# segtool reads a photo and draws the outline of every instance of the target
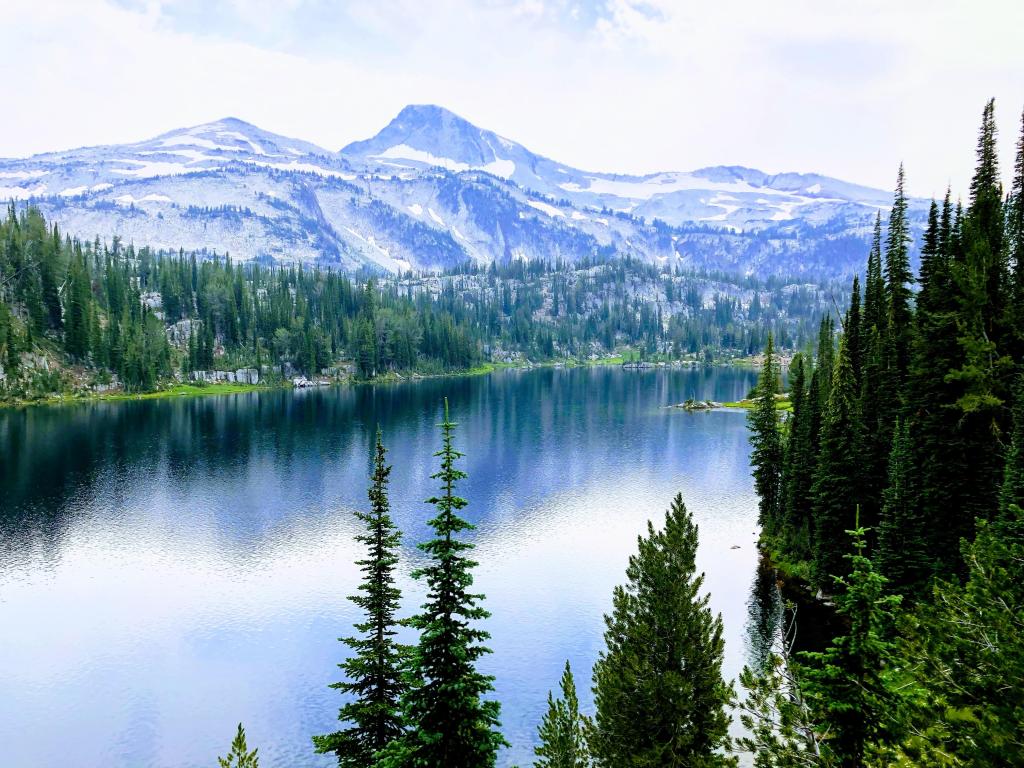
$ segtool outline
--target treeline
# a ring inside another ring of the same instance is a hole
[[[116,237],[109,246],[64,238],[32,207],[17,213],[12,206],[0,227],[0,275],[4,275],[0,305],[0,344],[7,376],[17,375],[22,362],[21,352],[55,351],[89,370],[115,373],[128,390],[148,390],[179,372],[285,363],[312,377],[342,357],[357,357],[363,374],[369,378],[382,370],[443,370],[470,367],[481,360],[478,339],[468,321],[442,308],[437,301],[420,301],[379,289],[372,279],[360,282],[332,270],[233,265],[230,259],[201,259],[194,255],[158,256],[147,248],[124,247]]]
[[[777,413],[780,370],[769,339],[751,422],[752,457],[764,546],[778,564],[834,597],[845,631],[824,653],[792,660],[788,645],[760,675],[748,671],[747,685],[761,693],[751,724],[770,721],[774,728],[756,732],[774,757],[764,765],[865,765],[1024,765],[1024,444],[1024,123],[1018,143],[1011,190],[1004,198],[997,159],[993,101],[984,110],[968,203],[933,202],[921,247],[921,267],[916,279],[910,268],[902,167],[886,230],[877,222],[862,292],[855,277],[849,307],[839,322],[823,319],[815,352],[795,356],[789,368],[790,414],[781,422]]]
[[[467,369],[489,360],[544,360],[601,356],[626,348],[648,357],[678,358],[687,354],[713,360],[725,353],[746,355],[760,349],[769,330],[787,347],[798,347],[813,329],[835,288],[702,274],[664,270],[629,259],[571,265],[517,262],[485,268],[467,267],[439,275],[347,276],[331,269],[238,264],[224,257],[161,253],[120,243],[83,242],[63,236],[31,206],[18,211],[12,205],[0,225],[0,354],[6,396],[18,397],[60,389],[59,371],[32,359],[42,355],[81,371],[88,383],[106,382],[114,375],[127,390],[144,392],[192,371],[285,365],[311,378],[343,361],[352,361],[360,378],[370,379],[388,372],[437,373]]]

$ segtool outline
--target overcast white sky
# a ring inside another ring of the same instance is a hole
[[[891,189],[899,161],[905,161],[910,192],[939,196],[948,182],[962,192],[970,179],[977,126],[985,99],[996,96],[1004,170],[1008,172],[1024,106],[1024,0],[1012,0],[418,0],[0,0],[0,69],[3,73],[0,157],[87,145],[141,140],[174,128],[231,116],[332,149],[376,133],[406,103],[437,103],[549,157],[584,169],[635,173],[737,163],[769,171],[817,172]]]

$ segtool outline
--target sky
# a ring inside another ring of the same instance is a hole
[[[940,196],[948,185],[966,195],[981,112],[987,98],[995,97],[1004,174],[1007,181],[1024,108],[1024,2],[1014,0],[456,0],[0,0],[0,71],[5,72],[0,120],[0,156],[11,157],[88,145],[139,141],[172,129],[230,116],[333,150],[375,134],[408,103],[437,103],[540,154],[585,170],[631,173],[694,169],[710,165],[744,165],[770,172],[815,172],[890,190],[900,161],[906,166],[908,191],[919,196]]]

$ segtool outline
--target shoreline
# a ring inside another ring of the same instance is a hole
[[[286,380],[278,383],[243,384],[230,382],[177,382],[164,389],[135,393],[121,391],[78,394],[56,394],[34,399],[18,399],[0,402],[0,409],[21,409],[42,406],[62,406],[109,402],[124,402],[218,395],[231,395],[265,391],[289,390],[295,388]],[[620,367],[628,361],[621,355],[583,361],[567,359],[525,363],[488,362],[466,369],[430,374],[389,372],[370,380],[357,379],[353,377],[331,381],[327,384],[310,387],[316,389],[342,386],[398,384],[430,379],[481,376],[502,370],[531,370],[545,368]],[[668,363],[661,365],[654,363],[642,370],[687,369],[700,368],[703,364],[687,362],[683,365]],[[740,359],[714,365],[713,367],[746,367],[744,360]],[[744,408],[740,403],[722,403],[725,408]]]

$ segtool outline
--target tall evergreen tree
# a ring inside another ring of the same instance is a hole
[[[946,375],[947,380],[960,388],[953,419],[955,426],[954,438],[965,460],[960,509],[954,508],[959,519],[949,521],[937,545],[947,553],[946,561],[956,560],[958,541],[972,532],[974,519],[988,517],[996,509],[1003,464],[1001,443],[1008,424],[1008,402],[1015,365],[1006,353],[1011,344],[1004,324],[1006,269],[1003,235],[1002,197],[995,144],[994,103],[990,101],[984,111],[977,152],[978,161],[971,185],[971,202],[963,221],[957,244],[962,250],[962,260],[955,265],[954,274],[959,297],[957,324],[960,364]]]
[[[346,681],[335,683],[330,686],[353,697],[339,711],[339,720],[350,725],[346,728],[325,736],[314,736],[313,740],[318,753],[335,753],[342,768],[367,768],[375,763],[376,755],[405,732],[399,702],[406,688],[402,675],[402,664],[408,650],[396,642],[396,620],[401,594],[395,583],[394,571],[399,561],[398,552],[401,535],[390,517],[388,485],[391,468],[386,462],[386,450],[378,427],[371,487],[368,491],[370,512],[356,511],[356,517],[365,525],[365,532],[356,536],[356,540],[366,548],[366,557],[356,563],[364,575],[359,594],[349,598],[362,610],[365,619],[354,627],[363,636],[341,640],[355,653],[339,666],[345,673]]]
[[[753,468],[755,488],[759,497],[759,523],[772,536],[779,530],[781,502],[781,480],[783,457],[783,447],[776,404],[776,394],[778,390],[779,373],[772,336],[769,332],[764,354],[764,360],[755,395],[756,405],[748,414],[752,449],[750,461]]]
[[[416,682],[403,695],[403,716],[413,727],[386,751],[382,765],[398,768],[486,768],[495,764],[498,749],[506,744],[498,730],[500,703],[482,698],[493,689],[493,678],[477,671],[476,664],[490,650],[482,645],[490,634],[472,625],[490,616],[480,604],[484,596],[470,592],[473,582],[472,570],[477,564],[466,555],[475,545],[457,538],[474,527],[458,515],[468,502],[455,494],[456,483],[467,475],[456,467],[456,460],[464,455],[454,448],[453,433],[456,424],[449,419],[448,404],[445,399],[441,450],[434,455],[441,459],[440,471],[431,476],[441,482],[441,494],[428,500],[438,512],[429,522],[435,537],[419,546],[430,558],[429,564],[413,573],[414,578],[426,580],[427,600],[409,624],[420,631],[419,643],[411,657],[410,678]]]
[[[876,215],[871,246],[868,258],[865,285],[862,338],[866,338],[871,328],[877,328],[881,334],[887,328],[887,309],[885,287],[882,268],[881,241],[881,222],[880,213]]]
[[[1006,216],[1006,237],[1008,245],[1009,266],[1013,271],[1011,299],[1012,304],[1011,309],[1010,325],[1015,334],[1013,352],[1015,359],[1019,360],[1024,352],[1024,112],[1022,112],[1021,123],[1021,132],[1017,142],[1015,162]]]
[[[921,520],[928,521],[925,545],[940,571],[950,568],[957,558],[955,536],[960,536],[966,522],[960,519],[966,457],[958,432],[957,402],[963,391],[958,383],[949,379],[949,372],[961,364],[961,350],[956,342],[960,306],[953,277],[953,222],[948,191],[940,213],[934,204],[931,208],[921,250],[920,290],[917,297],[907,400],[907,418],[911,444],[911,462],[915,476],[914,505]]]
[[[533,768],[589,768],[591,762],[585,734],[591,726],[588,718],[580,713],[576,687],[569,663],[567,660],[560,682],[561,697],[557,699],[549,692],[548,699],[548,709],[538,729],[539,744],[534,750],[536,757]]]
[[[810,499],[816,462],[815,439],[812,429],[817,419],[813,412],[817,404],[816,391],[807,387],[807,371],[809,364],[802,353],[794,356],[790,369],[790,396],[792,409],[788,424],[783,480],[782,546],[798,560],[810,559]]]
[[[813,488],[814,500],[814,578],[819,586],[826,587],[831,584],[834,577],[845,575],[845,532],[854,518],[855,508],[862,494],[860,457],[858,453],[861,443],[861,425],[851,363],[845,342],[841,339],[828,404],[823,418],[819,459]]]
[[[885,493],[879,530],[878,569],[885,576],[892,591],[909,596],[916,596],[922,592],[931,574],[931,560],[928,554],[928,532],[917,502],[916,487],[917,472],[913,460],[911,440],[907,421],[897,421],[892,448],[889,459],[889,481]]]
[[[845,338],[853,371],[855,388],[860,391],[864,361],[863,336],[863,327],[859,276],[855,275],[852,282],[850,304],[843,322],[843,334]]]
[[[893,205],[890,212],[885,254],[885,285],[887,304],[887,322],[895,350],[897,371],[905,372],[908,361],[909,334],[912,316],[910,286],[914,280],[910,265],[909,250],[911,239],[907,217],[907,202],[904,190],[904,169],[901,163],[898,173]]]
[[[735,759],[721,753],[728,744],[729,716],[726,709],[732,699],[732,689],[722,678],[723,641],[721,617],[712,616],[707,595],[701,595],[704,574],[695,574],[698,531],[680,496],[676,496],[666,514],[664,527],[657,532],[649,521],[646,536],[638,537],[638,552],[630,557],[626,585],[614,589],[612,614],[606,617],[605,650],[601,652],[593,673],[596,714],[590,745],[597,767],[606,768],[625,766],[673,768],[735,765]]]
[[[887,478],[887,452],[891,444],[891,423],[895,390],[888,373],[891,348],[889,332],[889,305],[882,262],[881,218],[877,214],[867,265],[864,307],[860,332],[861,358],[860,386],[858,392],[858,404],[863,425],[858,452],[863,463],[861,474],[862,496],[860,500],[865,520],[876,520],[882,504],[882,494]]]
[[[1015,394],[1013,410],[1013,428],[1005,462],[1003,483],[1001,487],[999,503],[999,518],[1006,518],[1013,504],[1024,508],[1024,374],[1018,378]]]

